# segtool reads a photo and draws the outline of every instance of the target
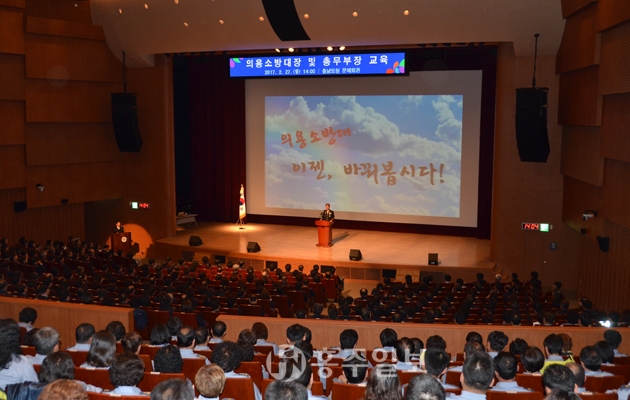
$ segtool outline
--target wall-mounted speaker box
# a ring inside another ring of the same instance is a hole
[[[397,271],[394,269],[383,269],[382,272],[382,277],[385,278],[391,278],[395,279],[397,275]]]
[[[190,236],[189,241],[189,245],[192,246],[199,246],[203,244],[202,239],[198,236]]]
[[[548,88],[522,88],[516,90],[516,134],[517,144],[520,160],[523,162],[546,162],[550,151],[547,129],[547,106]]]
[[[19,202],[14,202],[14,211],[17,212],[22,212],[26,210],[27,206],[27,205],[26,201],[17,201]]]
[[[330,272],[332,275],[335,271],[335,270],[334,266],[324,265],[320,265],[320,272],[324,274],[325,274],[328,272]]]
[[[360,250],[358,249],[351,249],[349,253],[349,259],[353,261],[358,261],[362,259],[362,254]]]
[[[428,265],[438,265],[438,253],[429,253],[428,256]]]
[[[121,152],[139,152],[142,146],[143,142],[140,135],[137,116],[136,93],[111,93],[112,121],[118,147]]]
[[[610,241],[609,237],[596,236],[600,250],[604,252],[608,252],[609,251]]]
[[[259,242],[248,242],[247,248],[247,252],[252,253],[261,251],[261,249],[258,243]]]
[[[265,267],[270,270],[274,270],[278,268],[278,262],[276,261],[265,261]]]

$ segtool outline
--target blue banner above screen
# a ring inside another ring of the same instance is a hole
[[[307,55],[303,56],[291,55],[283,55],[259,57],[230,58],[230,77],[246,78],[251,77],[295,77],[328,76],[382,75],[408,75],[405,71],[405,52],[397,52],[385,53],[378,53],[331,54],[321,55]]]

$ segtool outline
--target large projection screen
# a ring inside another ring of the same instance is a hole
[[[477,227],[480,119],[482,71],[424,71],[411,73],[408,77],[323,78],[247,80],[246,85],[246,152],[247,170],[246,189],[247,211],[252,214],[317,218],[326,203],[330,203],[337,219],[364,221],[471,227]]]

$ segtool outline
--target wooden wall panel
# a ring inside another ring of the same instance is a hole
[[[598,66],[593,66],[579,70],[566,73],[560,75],[560,95],[558,109],[558,123],[562,125],[600,126],[601,122],[601,96],[598,95]]]
[[[26,136],[27,166],[33,166],[101,162],[123,160],[123,155],[118,149],[112,125],[107,123],[28,123],[26,127]]]
[[[6,11],[0,10],[0,53],[20,54],[24,54],[24,33],[22,28],[23,26],[23,14],[21,10],[11,11]]]
[[[604,160],[600,155],[600,127],[563,126],[561,172],[565,175],[578,179],[596,186],[603,186],[604,164]]]
[[[90,40],[65,37],[28,34],[26,38],[26,77],[36,79],[64,79],[73,81],[122,82],[122,69],[121,64],[114,56],[105,41]]]
[[[599,72],[599,94],[606,94],[630,93],[630,21],[618,27],[601,33],[601,60]]]
[[[0,6],[4,6],[8,7],[19,8],[23,9],[25,6],[25,0],[0,0]]]
[[[630,230],[605,219],[605,228],[601,235],[610,237],[610,247],[609,252],[605,253],[600,250],[598,244],[586,238],[581,238],[578,271],[580,278],[580,288],[583,294],[590,298],[598,309],[609,311],[615,310],[620,312],[627,308],[630,303],[630,292],[628,288],[630,281],[630,268],[628,268],[628,260],[630,260]]]
[[[582,228],[586,230],[586,236],[595,241],[595,236],[600,234],[603,230],[603,199],[602,195],[603,189],[565,175],[564,179],[562,217],[562,221],[578,233]],[[582,220],[582,215],[585,210],[593,210],[598,211],[598,218],[592,218],[587,221]]]
[[[32,17],[37,17],[47,19],[69,21],[73,22],[91,24],[92,20],[89,1],[77,1],[55,0],[39,1],[41,0],[27,0],[24,9],[25,15]]]
[[[28,203],[30,208],[55,206],[61,204],[61,199],[68,199],[69,203],[80,203],[99,200],[121,198],[125,190],[121,181],[125,167],[125,162],[106,162],[104,163],[94,163],[40,166],[27,168],[26,189]],[[46,187],[43,193],[35,188],[39,182]]]
[[[58,81],[37,80],[29,79],[26,84],[26,122],[111,122],[111,93],[123,91],[121,85],[112,83],[70,82],[62,84]]]
[[[25,145],[15,145],[11,146],[0,146],[0,178],[0,189],[15,188],[20,188],[25,186],[26,180],[25,153]]]
[[[624,94],[622,95],[607,95],[603,97],[603,109],[601,135],[601,143],[600,156],[608,158],[628,162],[630,162],[630,94]]]
[[[0,101],[0,145],[6,145],[25,144],[25,125],[24,120],[25,114],[23,101]]]
[[[607,159],[605,169],[605,184],[603,190],[603,216],[612,221],[626,228],[630,228],[630,194],[630,163]]]
[[[596,28],[595,17],[597,13],[597,3],[592,3],[567,19],[561,43],[557,55],[556,73],[560,74],[565,72],[572,71],[591,66],[598,63],[599,48],[598,37],[596,33]]]
[[[31,33],[45,35],[70,37],[104,41],[106,39],[103,30],[102,26],[96,26],[90,23],[80,23],[46,18],[32,17],[28,17],[26,20],[26,32]]]
[[[561,3],[563,19],[564,18],[566,19],[574,13],[589,5],[593,3],[597,3],[597,0],[562,0]]]
[[[27,200],[25,188],[19,189],[8,189],[0,190],[0,221],[2,221],[2,237],[6,237],[10,243],[16,243],[19,238],[25,236],[42,244],[46,239],[65,240],[71,235],[84,238],[84,212],[82,204],[76,204],[58,205],[53,207],[37,208],[31,209],[27,203],[27,210],[23,212],[14,212],[14,202]]]
[[[24,69],[25,67],[24,56],[18,55],[0,54],[0,100],[25,100],[25,86]]]
[[[599,1],[597,20],[597,27],[598,31],[603,31],[612,27],[630,20],[630,1],[622,0],[613,1],[609,0],[607,1]]]

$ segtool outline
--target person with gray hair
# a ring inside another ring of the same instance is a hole
[[[295,381],[275,380],[269,384],[266,390],[264,398],[266,400],[275,400],[279,399],[288,400],[308,400],[308,392],[305,386],[302,385]]]
[[[34,356],[27,356],[33,365],[41,365],[48,354],[50,354],[59,351],[60,345],[59,333],[54,328],[48,327],[43,327],[34,334],[33,339],[33,343],[37,354]]]
[[[405,395],[406,400],[444,400],[446,396],[443,386],[431,374],[418,374],[412,378],[406,388]]]
[[[155,386],[151,392],[150,400],[194,400],[195,396],[193,388],[185,380],[179,379],[169,379],[162,382]]]

